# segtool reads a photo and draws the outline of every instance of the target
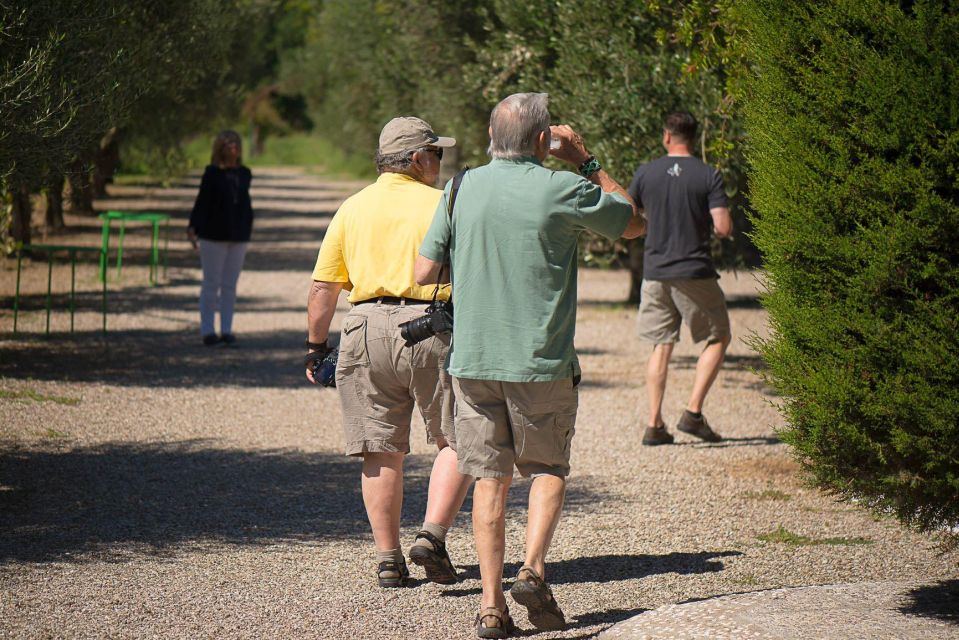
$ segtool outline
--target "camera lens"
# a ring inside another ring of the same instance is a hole
[[[431,322],[431,315],[426,315],[406,322],[399,325],[401,337],[405,340],[406,346],[412,346],[436,334]]]

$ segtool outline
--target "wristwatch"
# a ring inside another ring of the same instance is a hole
[[[583,177],[588,179],[591,175],[600,170],[602,167],[598,160],[591,154],[579,167],[579,171]]]

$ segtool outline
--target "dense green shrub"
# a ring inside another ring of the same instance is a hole
[[[817,484],[924,530],[959,524],[959,126],[959,11],[955,3],[843,0],[809,3],[799,0],[748,0],[745,9],[749,38],[746,51],[760,72],[746,83],[745,107],[757,243],[766,259],[770,290],[763,300],[770,314],[772,335],[759,343],[788,422],[784,434]]]

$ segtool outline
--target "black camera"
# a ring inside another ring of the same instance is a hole
[[[435,300],[425,309],[425,315],[399,325],[401,337],[405,340],[405,346],[412,346],[439,333],[451,332],[453,328],[453,306],[451,302]]]
[[[319,384],[324,387],[336,387],[335,375],[338,356],[338,347],[328,351],[322,359],[310,359],[310,355],[314,356],[317,354],[311,354],[307,356],[309,367],[314,379]]]

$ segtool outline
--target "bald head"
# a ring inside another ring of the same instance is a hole
[[[493,158],[510,159],[534,156],[536,151],[538,138],[541,133],[549,128],[548,93],[518,93],[509,96],[500,102],[492,111],[490,121],[490,132],[491,140],[489,152]]]

